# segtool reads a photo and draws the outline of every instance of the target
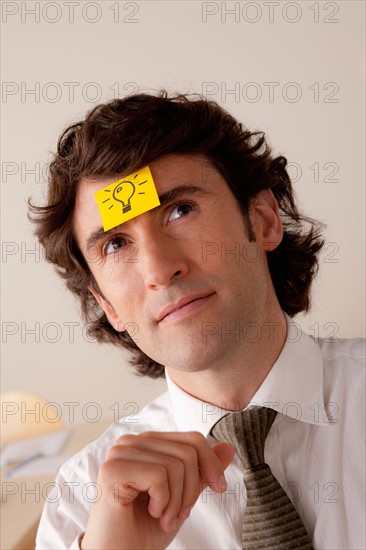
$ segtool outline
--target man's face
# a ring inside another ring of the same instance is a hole
[[[90,251],[86,250],[87,240],[102,226],[94,192],[114,182],[115,178],[82,181],[79,186],[74,217],[74,227],[77,241],[106,300],[93,292],[106,313],[112,325],[119,331],[126,329],[141,349],[154,360],[171,368],[189,372],[218,367],[222,361],[228,361],[240,344],[247,327],[264,320],[271,284],[264,252],[262,213],[261,207],[253,210],[251,216],[257,241],[251,244],[247,237],[242,214],[234,197],[223,177],[204,156],[171,154],[160,158],[149,165],[162,205],[105,232],[99,230],[99,238],[91,244]]]

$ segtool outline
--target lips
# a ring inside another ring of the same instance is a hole
[[[157,320],[159,322],[163,321],[167,317],[173,313],[183,308],[189,304],[203,300],[215,293],[210,292],[208,293],[202,293],[198,295],[187,296],[181,299],[174,304],[170,304],[163,309],[159,314]]]

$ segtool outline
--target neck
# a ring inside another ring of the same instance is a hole
[[[287,327],[286,320],[280,309],[275,317],[265,320],[257,329],[260,336],[250,335],[239,344],[231,346],[230,358],[227,354],[224,359],[220,358],[217,362],[211,360],[209,365],[195,372],[185,372],[166,366],[168,372],[174,383],[186,392],[196,398],[226,410],[235,411],[241,410],[247,406],[265,379],[282,351],[287,335]]]

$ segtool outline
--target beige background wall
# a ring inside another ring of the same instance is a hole
[[[18,389],[34,392],[62,407],[64,421],[93,421],[94,417],[131,414],[164,389],[164,383],[137,378],[119,351],[85,341],[77,305],[42,256],[26,217],[26,197],[42,198],[44,192],[43,169],[63,127],[83,116],[95,103],[138,90],[154,90],[164,87],[171,91],[198,92],[215,99],[250,127],[266,131],[276,151],[288,157],[297,195],[306,213],[327,223],[327,247],[322,256],[320,274],[314,288],[314,305],[311,314],[297,320],[306,331],[316,336],[350,337],[364,335],[364,146],[364,38],[365,4],[361,1],[313,2],[253,2],[147,1],[125,2],[111,1],[79,2],[2,2],[2,220],[2,392]]]

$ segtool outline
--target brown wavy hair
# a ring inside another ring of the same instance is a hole
[[[119,333],[109,323],[105,314],[87,288],[91,285],[102,295],[74,236],[72,220],[78,183],[84,177],[106,177],[134,172],[161,156],[171,153],[199,153],[207,156],[226,180],[242,211],[248,236],[251,241],[255,239],[248,213],[251,200],[262,190],[271,189],[278,203],[284,230],[283,239],[276,249],[267,253],[269,269],[280,306],[291,317],[300,312],[310,310],[310,286],[318,269],[318,255],[324,243],[321,234],[323,224],[300,214],[295,204],[293,188],[286,167],[286,157],[273,155],[262,131],[251,132],[216,103],[196,94],[170,96],[163,90],[154,95],[140,93],[99,105],[92,109],[83,120],[68,127],[59,138],[57,150],[49,167],[49,182],[47,202],[45,206],[36,206],[29,200],[30,218],[36,225],[36,234],[44,249],[46,259],[55,265],[57,272],[66,282],[67,288],[79,297],[84,320],[88,323],[88,334],[100,342],[112,343],[130,351],[130,361],[138,373],[155,378],[164,377],[164,367],[150,358],[139,349],[127,332]]]

